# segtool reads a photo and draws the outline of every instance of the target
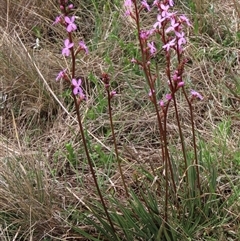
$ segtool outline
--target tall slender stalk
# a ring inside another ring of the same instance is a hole
[[[77,117],[80,131],[83,144],[89,167],[94,181],[95,187],[96,185],[97,191],[99,196],[105,212],[106,216],[111,227],[115,234],[115,229],[109,214],[104,200],[99,186],[97,180],[96,174],[94,170],[92,162],[87,145],[87,144],[85,136],[84,131],[81,120],[79,108],[79,103],[78,105],[77,100],[75,96],[74,95],[74,100],[76,112]]]
[[[169,182],[168,170],[171,165],[169,152],[167,143],[166,124],[164,129],[160,115],[159,108],[155,91],[155,84],[151,73],[149,64],[150,56],[146,50],[146,42],[141,38],[140,19],[139,13],[141,12],[142,8],[138,9],[137,2],[133,0],[135,12],[134,18],[136,23],[139,43],[141,52],[141,62],[140,64],[143,69],[147,82],[148,85],[150,89],[150,98],[154,106],[155,111],[156,113],[159,130],[162,154],[162,159],[165,166],[165,199],[164,220],[166,224],[168,221],[168,210],[169,192],[168,188]],[[173,176],[172,168],[170,168],[171,170],[172,183],[173,183],[175,192],[176,194],[176,187],[175,182]],[[166,117],[165,113],[163,117]]]
[[[102,204],[108,221],[113,231],[115,238],[116,238],[115,232],[116,232],[112,221],[109,214],[99,186],[98,183],[95,171],[94,170],[92,161],[89,153],[82,123],[81,116],[79,108],[81,101],[81,97],[79,100],[74,93],[74,88],[75,88],[72,84],[71,86],[72,90],[72,94],[74,101],[75,108],[78,122],[80,132],[84,148],[91,174],[93,178],[97,191],[98,194]],[[73,80],[75,77],[76,55],[78,52],[75,55],[74,48],[72,47],[70,48],[71,58],[71,62],[72,66],[71,71],[71,79]],[[66,5],[67,1],[63,0],[60,1],[62,11],[63,11],[64,16],[68,16],[68,13]],[[68,30],[68,37],[70,44],[73,43],[72,33],[71,31],[69,32]]]
[[[115,153],[116,155],[118,166],[118,167],[122,181],[127,197],[129,196],[128,188],[127,187],[124,177],[121,165],[121,161],[119,157],[119,154],[117,145],[116,136],[115,134],[113,121],[111,104],[111,100],[115,93],[116,92],[110,92],[109,87],[110,89],[110,79],[108,75],[109,74],[104,73],[103,75],[102,73],[102,79],[105,85],[105,88],[107,92],[108,104],[108,112],[109,114],[110,124],[112,135],[114,146]]]
[[[192,132],[193,143],[193,147],[194,153],[195,159],[194,157],[196,169],[197,175],[197,180],[198,188],[200,192],[201,195],[202,193],[202,191],[200,181],[200,175],[198,159],[197,150],[196,138],[194,122],[194,118],[193,114],[192,105],[188,97],[184,88],[183,87],[183,92],[188,104],[190,112],[190,116]]]

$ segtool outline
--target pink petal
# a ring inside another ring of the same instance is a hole
[[[72,84],[75,86],[77,86],[77,81],[74,77],[74,79],[72,79]]]

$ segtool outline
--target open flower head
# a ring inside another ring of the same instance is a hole
[[[69,56],[70,53],[70,49],[75,45],[72,43],[70,43],[69,39],[66,39],[64,42],[65,47],[62,49],[62,55],[67,56]]]
[[[66,73],[66,69],[61,71],[60,71],[57,76],[56,78],[56,82],[57,81],[61,79],[65,77],[63,76],[67,75],[64,73]]]
[[[72,32],[76,30],[77,28],[76,24],[74,23],[75,19],[75,16],[72,16],[71,18],[67,16],[65,17],[65,21],[67,24],[67,30],[68,32]]]
[[[148,10],[146,11],[150,11],[150,7],[146,0],[142,0],[144,1],[141,1],[142,6],[146,9]]]
[[[125,0],[124,2],[124,6],[126,10],[125,15],[127,16],[131,15],[132,9],[132,4],[133,6],[132,0]]]
[[[167,101],[170,101],[172,99],[172,95],[170,94],[166,94],[165,98],[166,98]]]
[[[82,90],[81,85],[82,81],[83,80],[79,79],[78,80],[74,78],[73,80],[72,78],[72,84],[74,87],[73,91],[74,95],[76,95],[80,93],[81,91],[82,93]]]
[[[157,21],[153,26],[154,29],[161,29],[162,25],[162,22],[166,19],[161,16],[163,15],[158,14],[157,19]]]
[[[112,97],[116,96],[117,92],[115,91],[111,91],[110,94],[110,98],[114,98]]]
[[[62,20],[62,16],[57,16],[55,19],[54,23],[53,21],[53,25],[54,25],[61,22]]]
[[[191,94],[193,98],[200,98],[198,99],[203,100],[203,96],[201,94],[194,90],[191,90]]]
[[[167,53],[170,49],[170,48],[175,46],[176,44],[176,38],[175,38],[171,40],[166,44],[161,47],[167,51]]]
[[[82,80],[79,78],[78,80],[74,78],[73,80],[72,78],[72,84],[74,88],[73,89],[73,94],[75,95],[79,95],[81,99],[84,99],[85,95],[84,97],[83,91],[81,86]]]
[[[178,21],[177,23],[175,18],[171,18],[170,23],[171,21],[171,25],[166,29],[166,33],[168,33],[172,31],[176,31],[177,27],[179,26],[179,22]]]
[[[79,44],[80,50],[84,50],[87,55],[89,52],[89,51],[85,43],[83,42],[85,41],[80,41]]]
[[[155,54],[157,50],[155,46],[153,41],[147,44],[147,45],[149,49],[151,56],[153,56]]]
[[[187,26],[192,26],[189,20],[185,15],[182,15],[179,17],[181,21],[182,22],[187,24]]]

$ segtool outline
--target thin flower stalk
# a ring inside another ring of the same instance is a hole
[[[79,107],[81,102],[85,97],[82,91],[81,90],[80,84],[81,84],[80,80],[76,81],[75,77],[76,65],[76,56],[80,51],[81,50],[85,50],[86,54],[87,52],[85,46],[85,45],[81,40],[80,43],[81,43],[78,50],[74,53],[72,32],[76,29],[76,25],[74,23],[74,17],[69,18],[68,16],[69,10],[73,7],[71,3],[68,7],[67,4],[68,1],[64,0],[60,0],[60,7],[64,16],[65,16],[65,22],[66,30],[68,34],[68,40],[66,44],[65,43],[65,47],[70,46],[69,49],[71,57],[71,80],[72,78],[71,84],[72,94],[74,101],[75,108],[78,122],[80,132],[85,152],[90,170],[91,173],[100,199],[104,209],[107,219],[113,231],[113,233],[115,233],[115,229],[112,221],[108,212],[108,210],[104,200],[99,186],[98,183],[96,175],[90,155],[87,144],[86,138],[84,133],[84,129],[82,123],[80,111]],[[62,22],[61,18],[57,18],[54,24]],[[66,48],[64,53],[64,50],[62,54],[66,53]],[[68,56],[68,53],[64,55]],[[113,238],[116,238],[116,234],[115,237]]]
[[[110,78],[108,74],[104,73],[102,75],[102,80],[105,86],[106,92],[107,92],[108,104],[108,109],[110,124],[112,135],[116,157],[117,159],[118,167],[122,181],[126,195],[129,196],[128,188],[127,187],[124,177],[121,165],[121,161],[119,155],[117,144],[116,137],[114,129],[113,119],[112,114],[111,100],[114,96],[117,93],[114,91],[110,92]]]
[[[137,28],[139,45],[140,45],[141,55],[141,65],[150,89],[149,97],[154,106],[157,118],[159,129],[160,138],[162,155],[162,159],[165,166],[165,202],[164,209],[165,207],[164,216],[164,220],[166,224],[168,221],[168,215],[169,187],[169,178],[168,174],[169,166],[171,166],[170,157],[168,148],[167,141],[166,129],[164,129],[160,115],[158,107],[158,103],[155,92],[155,86],[154,82],[152,75],[150,71],[149,60],[150,62],[150,57],[146,51],[147,42],[146,41],[151,34],[151,30],[147,32],[141,31],[140,24],[140,16],[139,14],[142,8],[138,9],[137,2],[133,1],[135,13],[133,18],[135,19]],[[176,192],[176,187],[175,182],[173,177],[173,173],[171,173],[172,183],[173,183],[175,192]],[[169,169],[172,171],[172,168]]]
[[[184,88],[183,87],[183,92],[188,104],[190,112],[191,124],[192,131],[193,145],[194,154],[195,158],[194,157],[196,169],[197,175],[197,188],[199,189],[200,193],[201,196],[202,192],[200,180],[200,175],[198,159],[197,150],[196,137],[195,132],[194,119],[192,105],[191,101],[190,101],[186,92]]]

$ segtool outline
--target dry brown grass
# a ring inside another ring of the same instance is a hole
[[[77,133],[77,125],[70,97],[65,97],[61,95],[67,88],[63,83],[55,83],[56,74],[66,65],[60,54],[60,51],[65,34],[63,29],[50,25],[58,12],[54,1],[44,0],[1,0],[0,19],[0,74],[1,78],[0,91],[8,94],[7,105],[1,113],[0,160],[0,209],[6,213],[6,217],[0,216],[0,239],[5,240],[16,240],[39,240],[45,236],[61,240],[70,240],[70,237],[76,235],[69,224],[74,209],[83,210],[88,209],[84,201],[95,197],[92,181],[82,154],[78,154],[80,169],[73,169],[66,157],[65,145],[71,142],[76,149],[81,142]],[[142,174],[135,172],[138,166],[153,164],[153,168],[160,168],[157,124],[146,94],[144,78],[136,71],[132,73],[126,63],[126,56],[131,59],[129,52],[121,47],[116,39],[110,37],[112,29],[121,21],[118,34],[129,43],[133,38],[133,26],[129,19],[115,18],[114,9],[104,12],[100,36],[94,35],[94,16],[89,7],[80,4],[75,11],[79,17],[80,29],[77,33],[79,38],[85,37],[92,47],[91,55],[79,60],[77,75],[86,79],[85,88],[89,88],[90,84],[87,78],[90,73],[98,77],[102,71],[109,71],[115,83],[118,94],[113,106],[116,132],[123,162],[124,174],[128,180],[129,185],[133,185],[135,178]],[[214,131],[220,122],[231,118],[231,133],[228,138],[229,155],[239,148],[239,98],[231,93],[226,85],[240,73],[240,55],[239,44],[236,40],[236,33],[239,29],[239,18],[235,2],[224,4],[220,0],[214,2],[217,12],[214,18],[208,11],[199,12],[199,16],[208,20],[202,23],[201,34],[190,33],[190,39],[186,54],[191,60],[185,74],[189,87],[196,89],[204,96],[204,100],[195,104],[196,126],[202,138],[215,148],[218,145]],[[94,83],[88,91],[88,102],[81,107],[91,141],[95,145],[100,145],[103,151],[107,153],[112,150],[111,138],[106,137],[106,129],[110,126],[106,113],[101,113],[92,121],[86,114],[97,103],[99,92],[103,92],[98,85]],[[106,174],[104,168],[99,169],[98,177],[106,188],[112,189],[121,194],[122,189],[119,175],[112,163],[109,177],[100,179]],[[190,124],[186,105],[180,96],[179,103],[187,144],[191,146],[190,135]],[[169,134],[173,143],[179,148],[179,140],[176,134],[177,127],[175,121],[168,121]],[[36,39],[35,26],[40,29],[41,35],[40,43],[41,50],[33,49]],[[229,46],[224,44],[226,31],[232,34],[234,44]],[[230,159],[225,166],[237,165]],[[164,67],[160,65],[162,78],[164,79]],[[111,67],[106,59],[106,55],[112,60]],[[236,90],[237,86],[233,84],[231,88]],[[85,188],[81,188],[79,178]],[[232,23],[226,24],[230,18]],[[145,19],[148,26],[149,19]],[[75,240],[82,240],[79,236]],[[81,227],[82,223],[76,224]]]

